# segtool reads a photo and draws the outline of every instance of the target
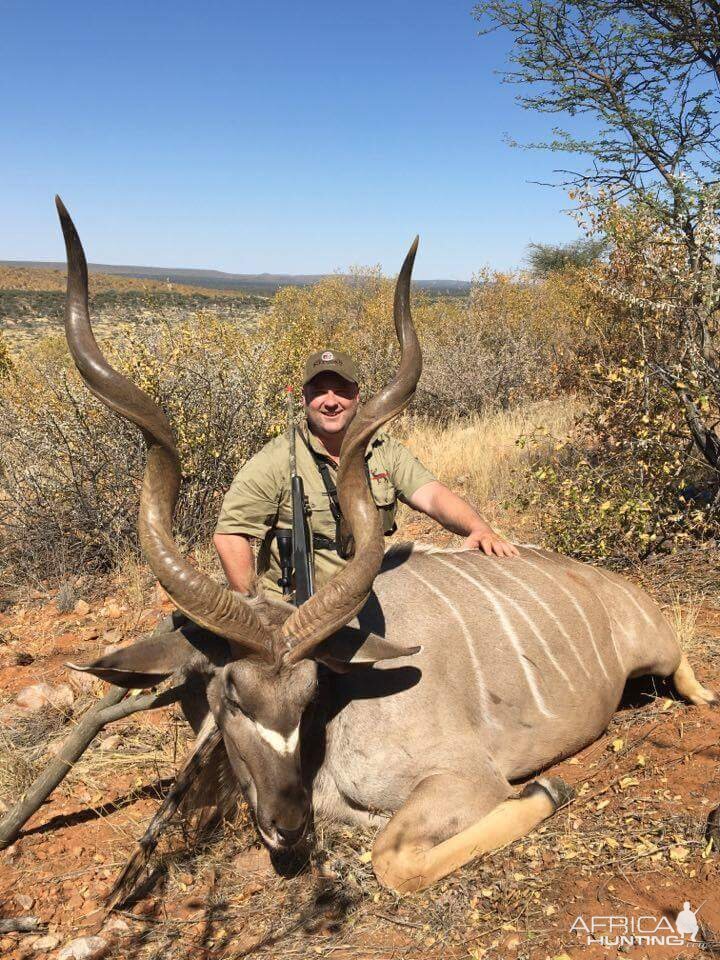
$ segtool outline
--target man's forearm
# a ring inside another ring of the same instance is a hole
[[[447,487],[437,480],[420,488],[410,499],[411,506],[429,515],[446,529],[458,535],[466,537],[472,532],[491,531],[490,526],[478,512],[466,501],[454,493]]]
[[[254,553],[249,539],[241,534],[226,534],[216,533],[213,539],[221,564],[231,588],[241,593],[250,594],[255,575]]]
[[[516,547],[494,531],[484,518],[467,502],[437,480],[421,486],[409,500],[410,505],[430,516],[448,530],[466,538],[463,545],[465,549],[478,549],[490,556],[505,557],[518,556],[518,551]]]

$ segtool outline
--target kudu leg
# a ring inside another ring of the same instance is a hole
[[[703,686],[697,679],[687,657],[683,654],[680,662],[672,677],[676,690],[691,703],[697,706],[719,706],[720,698],[711,690]]]
[[[527,834],[568,800],[570,793],[565,784],[556,778],[542,778],[527,785],[519,795],[513,796],[512,787],[498,775],[487,781],[471,781],[454,775],[437,774],[421,782],[376,839],[372,853],[374,869],[379,882],[401,894],[422,890],[482,854],[502,847]]]

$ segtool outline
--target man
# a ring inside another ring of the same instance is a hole
[[[328,485],[334,489],[342,439],[359,406],[358,372],[354,363],[345,353],[328,349],[311,355],[306,363],[302,396],[306,417],[306,431],[298,431],[296,450],[298,473],[303,479],[310,510],[309,523],[313,537],[315,588],[324,583],[347,562],[338,555],[335,543],[335,519]],[[292,527],[288,438],[285,434],[269,442],[241,468],[225,497],[213,540],[231,588],[245,594],[251,592],[255,574],[252,540],[260,541],[256,568],[264,590],[279,596],[280,564],[274,530]],[[366,454],[369,481],[386,536],[394,531],[397,498],[436,520],[447,530],[465,537],[465,548],[480,549],[489,556],[506,557],[518,555],[517,549],[494,531],[468,503],[437,480],[400,442],[380,430],[369,443]]]

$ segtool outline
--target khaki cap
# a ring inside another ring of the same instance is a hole
[[[358,370],[353,360],[345,353],[331,349],[325,349],[312,354],[306,361],[303,383],[303,387],[317,375],[324,372],[332,372],[344,379],[357,384],[359,380]]]

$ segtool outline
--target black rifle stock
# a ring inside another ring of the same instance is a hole
[[[290,461],[292,520],[292,564],[294,569],[295,589],[294,604],[299,607],[314,593],[310,532],[308,521],[308,509],[302,478],[297,474],[296,457],[296,439],[292,393],[289,389],[287,394]]]
[[[291,489],[293,520],[292,531],[293,562],[295,578],[295,605],[299,607],[303,603],[313,594],[314,590],[309,542],[310,542],[309,526],[307,520],[307,509],[302,478],[296,474],[291,477]]]

